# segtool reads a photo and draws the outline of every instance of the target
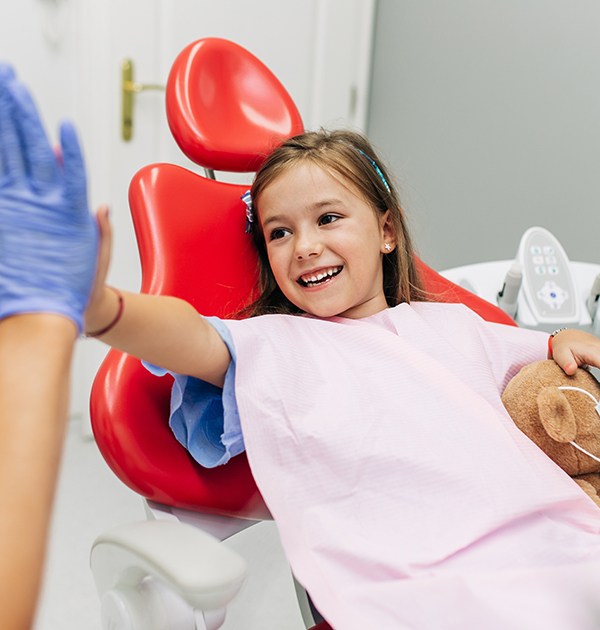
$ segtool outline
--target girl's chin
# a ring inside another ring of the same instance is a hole
[[[325,319],[340,316],[344,316],[345,309],[341,309],[338,307],[333,306],[317,305],[310,305],[305,303],[305,304],[299,306],[307,315],[318,318]]]

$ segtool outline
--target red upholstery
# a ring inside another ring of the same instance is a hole
[[[191,44],[182,51],[175,61],[168,80],[166,96],[167,116],[172,133],[183,152],[193,161],[207,168],[224,171],[243,172],[254,172],[268,153],[283,139],[303,132],[303,124],[299,113],[292,99],[280,82],[264,64],[245,49],[229,41],[216,38],[206,38]]]
[[[430,301],[453,303],[463,303],[488,321],[510,325],[516,325],[513,319],[498,307],[490,303],[476,295],[451,282],[429,267],[417,258],[417,265],[426,289],[429,293],[428,297]]]

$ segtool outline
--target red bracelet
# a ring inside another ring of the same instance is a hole
[[[116,315],[110,323],[105,327],[97,331],[91,332],[85,334],[86,337],[94,338],[102,336],[108,332],[118,323],[122,316],[124,309],[124,299],[122,293],[117,289],[113,287],[106,287],[113,291],[117,295],[118,299],[118,309]]]
[[[553,354],[552,343],[554,337],[559,333],[567,329],[563,327],[556,330],[551,333],[548,339],[548,351],[547,355],[548,359],[552,359],[553,358]]]

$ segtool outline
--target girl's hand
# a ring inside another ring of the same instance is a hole
[[[107,206],[101,206],[96,213],[96,218],[99,236],[98,254],[95,277],[85,315],[85,328],[87,332],[101,329],[114,315],[114,307],[115,293],[107,289],[106,282],[110,264],[112,244],[112,229],[109,217],[109,210]]]
[[[600,339],[593,335],[580,330],[572,329],[567,329],[556,334],[552,339],[552,357],[555,361],[563,370],[566,374],[571,375],[575,373],[578,367],[586,365],[600,367]]]

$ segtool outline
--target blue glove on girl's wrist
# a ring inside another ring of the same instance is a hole
[[[97,225],[88,208],[85,169],[80,147],[74,128],[65,122],[60,128],[62,162],[56,156],[47,138],[35,106],[27,90],[17,79],[9,66],[0,63],[0,319],[17,313],[47,312],[65,315],[73,320],[81,333],[83,326],[83,317],[95,275],[98,242]]]

